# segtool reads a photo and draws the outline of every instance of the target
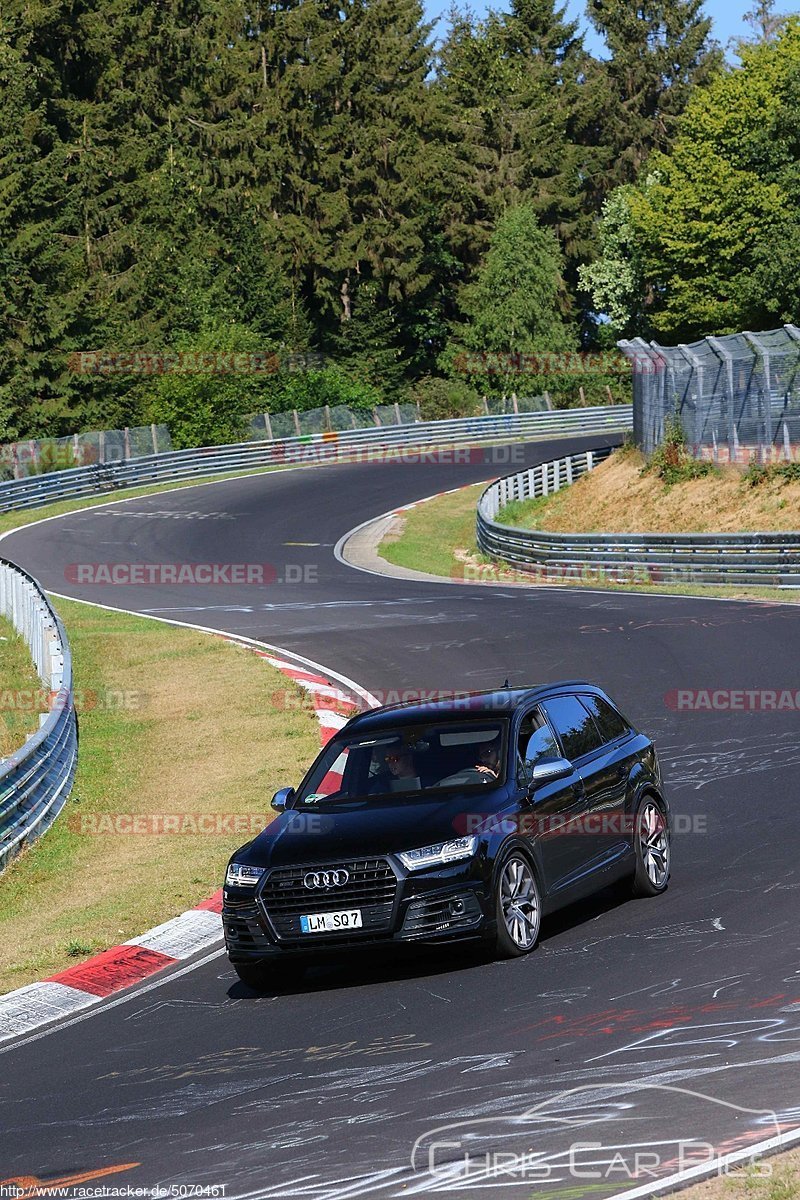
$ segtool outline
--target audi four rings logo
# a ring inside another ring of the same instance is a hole
[[[342,887],[349,881],[349,871],[342,869],[335,870],[326,870],[307,873],[304,878],[304,886],[309,889],[314,889],[336,887]]]

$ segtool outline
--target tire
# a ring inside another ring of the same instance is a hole
[[[254,991],[261,993],[279,991],[281,987],[291,985],[300,981],[304,972],[304,968],[301,964],[292,962],[287,964],[253,963],[236,963],[232,964],[241,982]]]
[[[663,808],[653,796],[647,795],[642,801],[636,813],[634,834],[634,848],[636,863],[632,888],[634,896],[640,898],[651,897],[663,894],[666,890],[669,882],[671,855],[671,839]]]
[[[496,956],[502,958],[521,957],[533,950],[538,939],[541,920],[541,894],[530,860],[520,850],[514,850],[506,858],[498,873],[494,891],[495,912],[497,924],[496,945]]]

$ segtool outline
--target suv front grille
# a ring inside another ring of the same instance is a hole
[[[341,933],[305,935],[301,933],[300,916],[304,915],[354,909],[361,910],[363,926],[359,932],[361,936],[389,931],[397,887],[397,879],[388,861],[381,857],[319,865],[278,868],[271,871],[261,889],[260,901],[278,936],[286,939],[301,938],[310,942],[332,938],[337,941],[343,940]],[[304,884],[304,878],[310,872],[325,871],[346,870],[350,877],[344,886],[308,889]]]

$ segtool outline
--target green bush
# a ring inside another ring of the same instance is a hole
[[[278,372],[265,388],[265,399],[266,407],[261,410],[276,413],[295,409],[300,412],[330,406],[344,405],[355,410],[371,410],[383,402],[380,392],[369,383],[349,375],[336,366],[307,370],[286,370]]]
[[[647,462],[641,471],[642,475],[654,472],[668,487],[679,483],[705,477],[715,472],[715,467],[711,462],[696,459],[688,452],[685,432],[679,416],[676,414],[665,421],[664,437],[661,443],[649,457]]]
[[[475,416],[482,412],[480,398],[477,392],[466,383],[460,380],[428,376],[420,379],[411,390],[411,399],[419,405],[420,416],[422,420],[439,420]]]
[[[755,457],[751,457],[750,463],[743,477],[743,483],[747,486],[755,488],[769,482],[776,482],[787,483],[800,481],[800,462],[789,462],[766,465],[760,464]]]
[[[275,376],[248,370],[247,365],[253,355],[268,355],[273,348],[264,344],[264,339],[243,326],[212,324],[200,333],[177,338],[174,350],[185,355],[241,355],[243,366],[241,370],[222,369],[188,373],[168,372],[158,378],[149,404],[148,421],[167,425],[175,449],[237,442],[245,437],[250,413],[263,410],[264,383]]]

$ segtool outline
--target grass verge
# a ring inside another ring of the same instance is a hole
[[[82,698],[79,768],[72,796],[52,830],[21,855],[0,878],[0,992],[19,987],[138,934],[202,901],[219,887],[227,856],[270,818],[269,800],[277,787],[297,781],[319,746],[318,725],[303,702],[275,704],[274,693],[284,696],[296,686],[250,650],[205,634],[59,599],[58,608],[67,629],[73,654],[76,690]],[[213,814],[214,833],[158,833],[164,816],[185,813],[183,828],[196,829],[196,816]],[[142,833],[125,832],[137,816]],[[244,818],[236,832],[234,817]]]
[[[0,758],[8,755],[23,745],[28,736],[36,731],[39,725],[39,714],[48,711],[48,695],[35,670],[27,644],[6,618],[0,616]]]
[[[743,1170],[741,1175],[714,1178],[680,1192],[681,1200],[796,1200],[800,1195],[800,1150],[794,1150],[761,1161],[759,1169]]]
[[[647,594],[697,596],[791,603],[800,603],[800,595],[794,590],[752,587],[648,584],[644,582],[620,583],[599,577],[567,578],[552,582],[495,561],[480,553],[476,545],[475,520],[477,503],[485,484],[480,484],[427,501],[404,513],[396,522],[379,547],[378,554],[387,561],[400,566],[464,582],[502,584],[526,582],[542,586],[587,588]],[[565,492],[532,504],[539,506],[558,500]],[[505,519],[510,522],[509,505],[504,511]]]

